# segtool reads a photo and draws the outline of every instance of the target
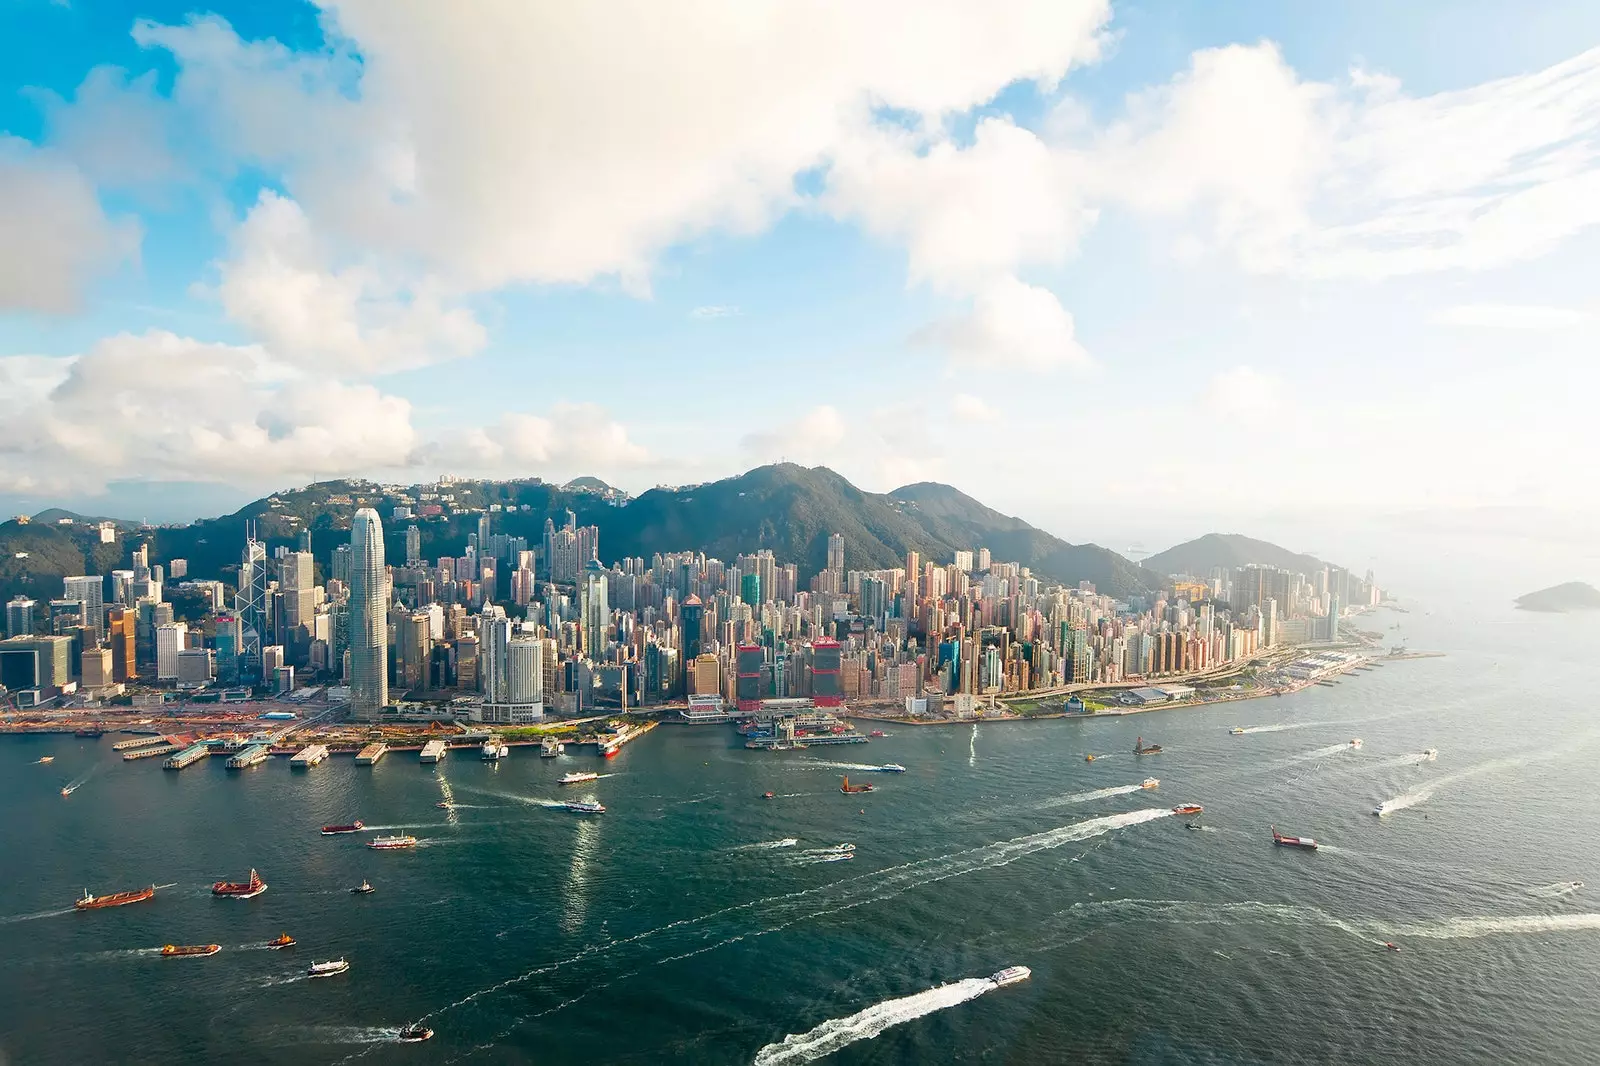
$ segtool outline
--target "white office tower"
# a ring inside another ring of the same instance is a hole
[[[532,636],[513,633],[513,624],[498,606],[490,606],[480,618],[478,627],[480,666],[484,695],[480,716],[482,722],[496,724],[525,724],[541,720],[543,716],[543,643]]]
[[[382,527],[377,511],[362,507],[354,516],[351,532],[350,586],[348,639],[351,664],[352,716],[364,720],[378,720],[387,702],[387,588]]]

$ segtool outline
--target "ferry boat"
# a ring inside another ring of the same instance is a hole
[[[1235,726],[1229,730],[1231,735],[1244,735],[1246,731],[1244,728]]]
[[[187,957],[192,956],[201,957],[213,955],[221,951],[221,946],[217,944],[199,945],[175,945],[167,944],[161,950],[161,956],[166,957]]]
[[[252,868],[248,880],[244,882],[219,881],[213,884],[212,892],[215,896],[241,899],[250,899],[266,891],[268,886],[260,877],[256,870]]]
[[[606,809],[601,803],[589,801],[572,801],[564,804],[565,808],[571,813],[584,814],[594,814],[605,813]]]
[[[1312,838],[1302,838],[1294,836],[1286,836],[1279,834],[1273,825],[1272,830],[1273,841],[1277,846],[1310,850],[1318,850],[1318,843]]]
[[[1159,779],[1152,777],[1144,779],[1140,786],[1144,789],[1154,789],[1159,787]]]
[[[313,962],[307,972],[309,978],[326,978],[347,972],[349,968],[348,962],[344,958],[321,963]]]
[[[865,793],[870,792],[875,790],[875,785],[868,783],[864,783],[855,785],[851,785],[847,776],[842,779],[840,791],[846,794]]]
[[[990,979],[995,983],[998,988],[1028,980],[1031,976],[1031,969],[1025,966],[1009,966],[992,975]]]
[[[1203,808],[1200,804],[1182,804],[1172,808],[1172,813],[1176,815],[1188,816],[1197,815],[1203,812]]]
[[[102,896],[94,896],[85,889],[83,897],[73,903],[76,910],[87,910],[121,906],[151,899],[155,891],[155,885],[144,889],[114,893]]]
[[[365,830],[365,825],[360,819],[346,825],[324,825],[320,831],[321,835],[335,835],[355,833]]]
[[[877,767],[877,772],[902,773],[908,772],[903,765],[890,763]]]
[[[365,845],[369,848],[379,850],[391,850],[415,847],[418,842],[417,838],[408,834],[375,837]]]
[[[597,780],[599,776],[596,772],[572,772],[565,775],[558,780],[558,784],[567,785],[582,783]]]
[[[276,938],[265,943],[265,947],[275,950],[292,947],[297,943],[290,935],[285,932]]]
[[[1136,744],[1134,750],[1134,754],[1139,755],[1144,755],[1161,753],[1163,749],[1160,745],[1154,744],[1147,746],[1143,745],[1141,736],[1136,739]]]
[[[360,885],[350,889],[350,894],[370,894],[376,890],[365,878]]]
[[[402,1029],[396,1038],[401,1042],[421,1042],[430,1039],[434,1034],[433,1029],[417,1024]]]

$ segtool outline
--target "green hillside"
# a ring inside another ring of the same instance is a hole
[[[1205,578],[1214,567],[1231,569],[1251,564],[1271,566],[1308,575],[1316,573],[1328,564],[1312,556],[1294,552],[1271,543],[1236,534],[1211,533],[1168,549],[1145,559],[1142,566],[1160,575],[1184,575]]]

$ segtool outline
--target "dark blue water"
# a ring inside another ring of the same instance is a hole
[[[1205,710],[966,728],[901,728],[868,746],[778,754],[747,753],[720,727],[663,727],[604,766],[587,757],[542,760],[523,748],[496,769],[461,751],[437,771],[401,754],[369,771],[342,757],[302,774],[280,761],[234,774],[217,759],[179,774],[118,759],[107,740],[0,739],[0,1054],[17,1063],[129,1061],[674,1063],[803,1061],[832,1050],[836,1062],[1516,1062],[1588,1060],[1600,1040],[1600,864],[1592,621],[1507,615],[1469,624],[1419,611],[1369,616],[1372,627],[1402,620],[1412,643],[1448,650],[1448,657],[1392,664],[1332,687]],[[413,852],[374,854],[356,837],[320,838],[317,826],[354,819],[411,830],[425,843]],[[107,891],[169,883],[151,903],[81,915],[69,909],[80,890]],[[272,887],[252,902],[211,899],[208,884],[257,867]],[[542,804],[574,792],[604,801],[610,813],[586,820]],[[213,958],[164,960],[151,951],[166,942],[224,944]],[[1032,981],[998,990],[972,981],[1011,963],[1033,967]],[[349,957],[351,973],[321,982],[300,977],[310,959]],[[1271,825],[1324,842],[1316,855],[1272,848]],[[1155,813],[1185,800],[1205,804],[1204,833]],[[395,1045],[395,1028],[423,1017],[438,1035],[426,1045]],[[553,782],[574,767],[613,775],[571,791]],[[910,767],[905,775],[874,775],[825,764],[894,762]],[[838,793],[841,772],[881,786],[867,797]],[[255,947],[285,929],[300,941],[287,953]],[[1142,760],[1128,753],[1138,733],[1167,748]],[[818,848],[856,843],[855,859],[835,862]],[[1379,820],[1371,807],[1397,798],[1410,804]],[[435,807],[447,787],[459,805],[453,817]],[[348,895],[364,876],[378,892]],[[1153,774],[1160,790],[1128,789]],[[60,786],[89,774],[69,799]],[[1437,762],[1406,758],[1432,746]]]

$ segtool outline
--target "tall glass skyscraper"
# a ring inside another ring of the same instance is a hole
[[[351,662],[352,715],[359,719],[374,720],[380,717],[387,700],[387,616],[385,559],[381,522],[376,510],[361,507],[354,517],[351,532],[350,586],[348,631]]]

